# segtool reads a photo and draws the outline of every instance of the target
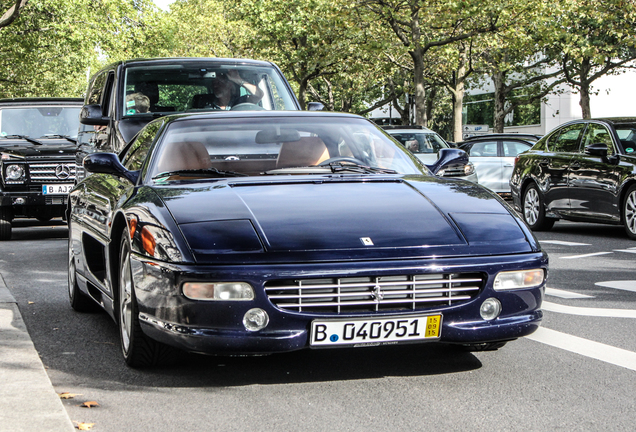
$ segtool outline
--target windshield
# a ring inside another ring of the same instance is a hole
[[[158,113],[167,114],[177,112],[241,109],[260,110],[297,110],[294,99],[278,71],[272,67],[242,65],[202,64],[192,65],[168,65],[133,67],[126,68],[124,89],[123,108],[124,116],[135,116],[147,113]]]
[[[0,109],[0,137],[4,137],[16,135],[25,136],[32,138],[59,138],[59,135],[75,138],[78,132],[80,107],[44,106],[32,107],[8,108]]]
[[[441,148],[450,148],[441,137],[435,133],[427,132],[399,131],[401,132],[390,132],[391,135],[409,150],[414,153],[438,153]]]
[[[200,118],[173,122],[167,129],[150,169],[150,176],[156,180],[165,180],[173,174],[180,174],[191,177],[196,176],[232,177],[246,175],[312,174],[347,173],[383,173],[424,174],[429,172],[416,159],[386,136],[374,125],[365,119],[334,117],[262,117],[230,119]]]

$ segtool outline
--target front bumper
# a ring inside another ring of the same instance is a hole
[[[0,195],[0,207],[11,208],[11,213],[15,216],[19,216],[32,217],[36,216],[44,211],[54,213],[54,216],[62,216],[67,205],[68,201],[68,195],[45,195],[41,192],[31,191],[3,191]]]
[[[495,275],[501,271],[540,268],[547,269],[548,259],[544,252],[517,255],[435,260],[414,260],[319,264],[252,266],[183,266],[160,264],[141,257],[133,257],[133,275],[143,331],[153,339],[188,351],[212,354],[260,354],[291,351],[308,348],[312,320],[397,316],[407,317],[423,313],[440,313],[443,317],[440,338],[435,341],[450,343],[478,343],[511,340],[531,334],[539,327],[543,315],[540,309],[544,294],[545,284],[536,288],[494,292],[492,285]],[[331,314],[282,310],[276,307],[265,294],[264,283],[269,280],[317,277],[327,275],[331,277],[345,277],[353,275],[388,275],[415,271],[424,273],[442,270],[456,272],[482,272],[486,275],[485,284],[477,296],[465,303],[412,310]],[[250,301],[192,301],[181,294],[181,283],[192,280],[207,281],[247,281],[254,287],[255,299]],[[251,308],[262,308],[270,317],[269,325],[265,329],[255,332],[247,331],[242,324],[244,314]],[[496,297],[502,304],[502,315],[491,321],[482,320],[479,310],[484,299]]]

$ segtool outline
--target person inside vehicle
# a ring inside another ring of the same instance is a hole
[[[217,109],[228,110],[239,104],[246,103],[257,104],[262,98],[264,94],[260,88],[242,79],[237,70],[229,70],[226,74],[222,73],[218,73],[212,82],[212,86],[214,94],[212,102],[212,107]],[[240,94],[241,86],[249,93],[242,96]]]
[[[137,93],[133,93],[126,96],[126,114],[128,115],[140,113],[145,113],[149,112],[150,106],[150,99],[142,93],[138,92]]]

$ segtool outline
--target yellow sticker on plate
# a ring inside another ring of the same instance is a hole
[[[440,318],[439,314],[434,316],[429,316],[427,319],[425,337],[439,337],[440,327]]]

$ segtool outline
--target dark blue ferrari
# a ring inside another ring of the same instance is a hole
[[[176,348],[207,354],[262,354],[313,348],[363,347],[394,344],[439,342],[460,344],[474,350],[496,349],[537,329],[542,318],[541,307],[548,267],[547,256],[523,221],[492,192],[464,180],[437,177],[434,173],[468,161],[464,151],[444,149],[435,165],[426,166],[367,119],[355,115],[315,112],[228,111],[166,116],[147,124],[121,154],[93,153],[84,160],[84,167],[91,174],[74,188],[69,198],[69,294],[72,307],[79,312],[102,306],[119,325],[123,356],[130,366],[157,365]]]

